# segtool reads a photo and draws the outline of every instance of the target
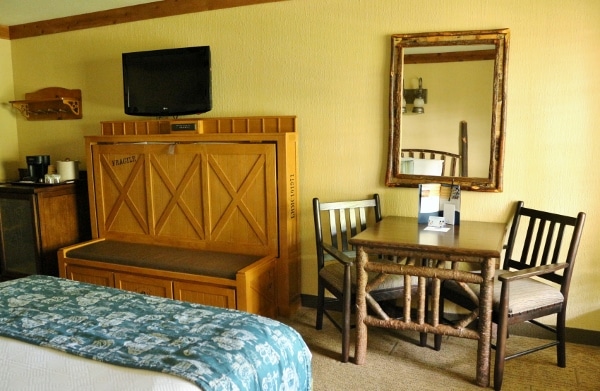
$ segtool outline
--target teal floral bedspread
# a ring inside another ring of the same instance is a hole
[[[107,363],[168,373],[187,379],[204,390],[309,390],[311,386],[311,354],[301,337],[295,330],[275,320],[247,313],[150,296],[48,276],[31,276],[21,279],[0,283],[0,335],[51,348]]]

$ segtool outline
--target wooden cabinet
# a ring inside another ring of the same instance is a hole
[[[89,217],[87,228],[81,215],[86,208],[80,203],[87,200],[87,193],[82,196],[80,190],[85,191],[85,185],[70,184],[46,186],[15,185],[3,184],[0,188],[0,279],[11,279],[33,274],[42,274],[58,276],[57,251],[60,247],[73,244],[90,238]]]

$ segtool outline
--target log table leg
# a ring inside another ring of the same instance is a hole
[[[480,287],[479,305],[479,316],[478,331],[480,339],[478,344],[477,363],[476,384],[483,387],[488,387],[490,380],[490,352],[491,344],[492,312],[493,284],[495,262],[493,258],[487,258],[482,265],[482,276],[483,280]]]
[[[356,334],[355,357],[355,364],[361,365],[365,363],[367,346],[367,327],[364,321],[367,315],[366,292],[366,287],[368,278],[364,267],[368,259],[368,255],[362,246],[358,246],[356,250],[357,252],[357,281],[356,304]]]

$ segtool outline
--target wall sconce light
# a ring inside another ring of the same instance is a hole
[[[424,106],[427,102],[427,89],[422,89],[422,78],[418,78],[418,89],[404,89],[403,104],[402,112],[406,114],[406,104],[414,104],[413,105],[412,112],[418,114],[424,114]]]

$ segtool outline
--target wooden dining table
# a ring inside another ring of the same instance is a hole
[[[507,227],[505,223],[462,221],[457,226],[447,225],[444,230],[428,230],[427,224],[418,224],[417,218],[389,216],[350,239],[357,252],[357,284],[356,303],[357,307],[356,324],[357,336],[355,356],[355,364],[365,364],[367,349],[367,327],[372,326],[454,336],[478,340],[476,379],[476,384],[488,388],[490,381],[490,350],[491,344],[493,283],[494,271],[501,254]],[[479,308],[456,324],[448,324],[439,313],[440,283],[448,279],[455,280],[471,293],[472,299],[479,302]],[[404,275],[406,286],[418,280],[416,291],[405,289],[402,317],[390,316],[382,306],[371,298],[367,291],[392,274]],[[367,272],[380,272],[379,278],[369,283]],[[467,284],[480,284],[479,296],[473,292]],[[478,320],[476,330],[466,326],[474,320]],[[474,269],[481,271],[473,274]],[[389,262],[390,258],[397,261]]]

